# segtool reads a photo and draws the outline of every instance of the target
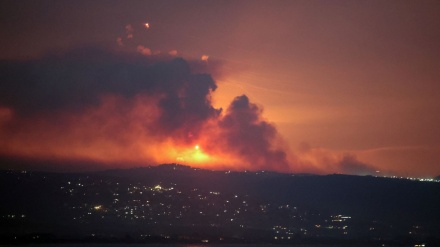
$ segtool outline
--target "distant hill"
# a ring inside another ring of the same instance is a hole
[[[433,205],[440,205],[440,184],[397,179],[370,176],[336,175],[287,174],[272,172],[246,172],[212,171],[171,164],[145,168],[140,168],[125,170],[116,170],[101,172],[101,174],[131,178],[141,178],[154,183],[170,180],[187,186],[200,187],[212,190],[218,190],[251,194],[257,195],[266,199],[282,202],[293,202],[297,204],[322,210],[339,211],[367,218],[379,215],[382,217],[397,220],[406,214],[405,218],[423,219],[428,220],[433,218],[434,209]],[[419,209],[433,209],[427,211]]]
[[[366,176],[336,175],[287,174],[263,171],[253,172],[211,171],[174,164],[153,167],[122,169],[83,173],[64,173],[0,171],[0,232],[7,234],[25,234],[38,232],[74,238],[99,234],[103,237],[130,235],[140,239],[146,236],[166,236],[170,234],[176,238],[200,238],[214,235],[222,239],[235,238],[266,242],[310,238],[363,239],[392,239],[396,238],[421,239],[440,235],[440,209],[440,183]]]

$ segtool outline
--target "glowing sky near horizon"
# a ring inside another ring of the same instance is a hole
[[[235,97],[244,94],[254,103],[264,110],[263,119],[274,124],[294,158],[290,158],[291,164],[301,160],[302,166],[292,166],[292,171],[339,172],[338,168],[330,167],[344,157],[352,158],[377,170],[401,175],[436,176],[440,174],[440,51],[440,3],[436,1],[117,1],[9,1],[4,1],[0,13],[0,57],[3,61],[37,59],[47,54],[87,46],[94,46],[116,51],[135,52],[148,56],[162,54],[219,65],[217,70],[211,73],[218,87],[212,95],[212,106],[226,110]],[[163,142],[156,148],[167,150],[178,158],[189,156],[204,160],[209,158],[202,143],[191,143],[186,150],[171,149],[168,142]],[[0,106],[0,135],[2,123],[7,121],[11,115],[9,107]],[[38,148],[30,145],[23,153],[38,153]],[[321,164],[306,170],[304,164]],[[91,121],[82,115],[75,117],[85,122]],[[211,158],[216,160],[220,151],[216,150]],[[57,142],[47,142],[49,150]],[[69,125],[70,130],[86,134]],[[235,157],[226,158],[236,165]],[[28,128],[21,135],[32,132]],[[37,138],[35,133],[28,139]],[[107,155],[104,150],[99,157]],[[156,152],[149,147],[150,154]],[[139,154],[125,154],[132,157]]]

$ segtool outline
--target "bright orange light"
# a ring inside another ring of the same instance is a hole
[[[206,162],[210,161],[210,159],[209,155],[204,153],[199,150],[197,150],[192,156],[195,162]]]
[[[203,151],[202,152],[201,146],[198,144],[192,147],[181,147],[172,145],[167,147],[168,151],[168,156],[174,156],[175,161],[190,165],[199,164],[207,165],[213,162],[214,162],[214,157]]]
[[[150,28],[150,27],[149,23],[144,23],[144,27],[148,29]]]

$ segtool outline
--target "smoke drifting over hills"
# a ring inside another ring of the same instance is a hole
[[[207,64],[199,61],[190,61],[165,55],[147,57],[132,53],[125,53],[93,48],[84,48],[29,61],[1,61],[0,66],[0,155],[36,159],[71,160],[88,160],[106,165],[117,164],[137,165],[176,162],[217,169],[262,169],[283,171],[308,170],[300,167],[310,165],[288,152],[274,126],[262,118],[262,110],[244,95],[236,97],[225,112],[212,106],[211,96],[218,86],[208,72],[219,70],[214,63]],[[337,171],[343,166],[351,169],[353,163],[363,169],[369,166],[354,162],[354,158],[331,161],[334,167],[328,171]]]

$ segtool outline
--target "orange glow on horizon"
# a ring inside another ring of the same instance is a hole
[[[160,111],[156,106],[160,97],[145,96],[141,95],[129,100],[113,95],[107,95],[101,97],[99,106],[91,107],[80,113],[62,113],[56,116],[57,121],[43,117],[36,118],[31,122],[23,121],[14,118],[11,110],[7,108],[0,108],[0,123],[14,123],[18,132],[3,130],[2,137],[0,141],[0,154],[35,159],[91,161],[101,163],[104,169],[107,164],[113,164],[124,167],[134,165],[153,165],[167,163],[178,163],[200,168],[217,169],[224,168],[238,170],[242,168],[245,163],[233,154],[209,144],[219,134],[215,127],[208,127],[213,123],[203,123],[207,126],[201,126],[203,134],[190,142],[171,137],[165,138],[155,133],[160,127],[153,123],[160,115]],[[130,109],[121,111],[125,107]],[[40,134],[44,132],[44,139]]]
[[[204,122],[197,137],[191,137],[191,141],[172,137],[165,137],[155,134],[161,127],[154,124],[161,112],[155,106],[160,98],[148,97],[140,95],[130,100],[114,95],[101,96],[101,102],[99,106],[91,107],[81,113],[66,113],[56,116],[57,120],[42,118],[33,119],[33,122],[14,120],[10,109],[2,109],[1,115],[4,122],[15,121],[20,127],[17,133],[5,133],[0,141],[0,153],[9,155],[39,159],[74,160],[94,161],[102,164],[103,168],[109,164],[113,164],[122,168],[137,165],[155,165],[167,163],[178,163],[204,169],[221,170],[274,170],[282,172],[292,172],[291,167],[278,167],[273,164],[264,164],[257,160],[251,161],[243,157],[239,150],[231,149],[224,140],[225,134],[219,129],[215,120]],[[125,107],[129,107],[129,111],[119,110]],[[40,134],[44,132],[44,139]],[[144,128],[148,125],[152,128]]]
[[[176,163],[204,169],[244,171],[269,170],[281,172],[311,172],[315,173],[338,172],[340,168],[336,165],[342,157],[326,150],[312,149],[305,153],[300,153],[301,157],[287,153],[288,166],[279,166],[279,164],[268,164],[258,158],[258,153],[253,153],[250,160],[242,155],[243,150],[231,148],[226,140],[228,133],[221,130],[218,126],[218,120],[213,119],[200,124],[198,135],[191,135],[190,139],[168,135],[164,136],[155,132],[162,132],[161,127],[155,124],[161,113],[156,106],[161,96],[156,97],[139,95],[132,99],[111,95],[101,96],[99,105],[91,107],[80,113],[62,113],[49,119],[44,117],[32,119],[32,122],[15,118],[12,110],[5,108],[0,109],[0,123],[17,126],[18,133],[4,129],[0,141],[0,153],[20,157],[36,159],[50,159],[72,161],[92,161],[101,164],[104,169],[112,165],[122,168],[170,163]],[[175,134],[181,133],[181,128]]]

